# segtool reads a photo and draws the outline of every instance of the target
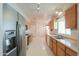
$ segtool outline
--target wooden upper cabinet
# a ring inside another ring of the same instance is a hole
[[[49,28],[51,28],[51,20],[48,24]]]
[[[74,4],[74,5],[70,7],[70,8],[65,11],[65,15],[66,23],[66,28],[77,29],[77,4]]]
[[[51,20],[48,24],[48,25],[51,31],[52,28],[53,30],[54,28],[54,20],[52,18]]]

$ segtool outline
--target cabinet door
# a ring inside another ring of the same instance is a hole
[[[73,49],[69,49],[71,48],[66,47],[66,56],[77,56],[77,52],[72,50]]]
[[[47,33],[45,36],[46,43],[47,45]]]
[[[74,4],[74,5],[70,7],[70,8],[66,10],[65,14],[66,24],[66,28],[78,29],[77,28],[77,4]]]
[[[51,22],[51,29],[54,29],[54,19],[52,19]]]
[[[57,52],[56,48],[57,50],[57,43],[55,39],[53,39],[53,44],[52,49],[55,56],[56,54],[56,50]]]
[[[53,42],[53,48],[52,46],[53,50],[53,54],[56,55],[56,43]]]
[[[49,42],[49,46],[52,50],[52,38],[50,37]]]
[[[52,20],[48,23],[50,29],[54,29],[54,19],[50,19]]]
[[[70,56],[70,55],[66,53],[66,56]]]
[[[50,20],[48,24],[49,28],[51,28],[51,22]]]
[[[63,49],[59,47],[57,47],[57,56],[65,56],[65,51],[61,50]]]
[[[62,44],[58,42],[57,43],[57,56],[65,56],[65,46]]]

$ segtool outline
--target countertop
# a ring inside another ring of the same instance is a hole
[[[55,35],[50,34],[46,34],[49,36],[55,39],[69,48],[75,51],[79,54],[78,52],[79,52],[78,48],[78,44],[77,41],[72,40],[67,38],[61,39],[57,39],[53,36]]]

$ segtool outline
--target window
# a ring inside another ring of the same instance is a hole
[[[65,24],[65,17],[60,17],[62,18],[58,19],[57,24],[58,22],[58,33],[61,34],[66,34],[71,35],[71,29],[69,28],[66,29]]]
[[[62,18],[58,19],[58,33],[63,34],[65,34],[65,20],[63,16]]]

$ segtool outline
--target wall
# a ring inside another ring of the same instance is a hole
[[[3,7],[3,13],[4,25],[4,31],[7,30],[16,30],[16,21],[18,20],[17,17],[17,10],[16,12],[13,8],[6,4],[4,4]]]
[[[3,4],[0,3],[0,57],[2,55],[3,51],[2,47],[3,48],[2,46],[3,42],[2,44],[3,38],[3,21],[2,17],[3,9],[2,10]]]

